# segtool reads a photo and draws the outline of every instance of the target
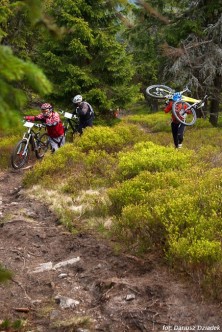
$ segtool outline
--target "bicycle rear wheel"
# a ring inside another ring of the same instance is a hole
[[[176,119],[181,123],[187,126],[189,126],[193,125],[196,121],[197,118],[195,109],[189,103],[185,102],[178,101],[174,103],[172,107],[172,111]]]
[[[43,158],[49,147],[49,140],[48,135],[49,134],[46,133],[42,134],[39,138],[37,142],[37,150],[35,150],[35,152],[37,159],[39,159]]]
[[[16,146],[13,151],[11,155],[11,164],[14,169],[18,169],[23,167],[27,162],[29,157],[30,151],[29,146],[26,147],[27,143],[27,140],[21,140]]]
[[[167,86],[163,85],[152,85],[146,88],[146,94],[151,97],[153,98],[160,99],[165,99],[169,97],[169,95],[171,96],[174,92],[174,90]]]

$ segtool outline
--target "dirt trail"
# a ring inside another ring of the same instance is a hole
[[[193,286],[185,282],[180,281],[162,264],[154,256],[144,261],[126,254],[115,255],[108,243],[92,233],[70,234],[59,224],[55,217],[44,204],[34,201],[27,197],[21,186],[23,171],[15,172],[10,171],[0,174],[0,261],[14,273],[13,281],[5,285],[0,285],[0,321],[6,319],[27,319],[27,325],[23,331],[41,332],[58,331],[75,331],[82,332],[93,331],[120,332],[185,330],[190,331],[207,330],[222,330],[222,323],[221,306],[203,301],[196,293]],[[39,265],[47,262],[49,265]],[[46,270],[37,272],[41,268]],[[55,264],[60,263],[60,267]]]

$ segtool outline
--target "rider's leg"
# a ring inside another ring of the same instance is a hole
[[[174,144],[176,149],[177,147],[178,149],[178,143],[179,145],[178,140],[178,128],[179,124],[174,122],[171,122],[171,127],[173,138]]]
[[[185,127],[185,125],[181,123],[180,123],[178,127],[178,144],[182,144],[183,140],[184,133]]]

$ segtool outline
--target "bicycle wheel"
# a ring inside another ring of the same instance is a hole
[[[160,99],[164,99],[169,98],[170,95],[171,97],[174,92],[174,90],[167,86],[163,85],[152,85],[148,87],[147,86],[146,93],[147,95],[153,98]]]
[[[48,135],[49,134],[46,133],[42,134],[39,138],[37,142],[37,150],[35,150],[35,152],[37,159],[39,159],[43,158],[49,147],[49,142]]]
[[[197,118],[195,109],[189,103],[185,102],[178,101],[173,104],[172,111],[176,119],[181,123],[187,126],[189,126],[193,125],[196,121]]]
[[[11,155],[11,164],[14,169],[18,169],[21,168],[27,163],[30,152],[30,149],[28,145],[26,148],[27,142],[27,140],[21,140],[16,146],[13,151]]]

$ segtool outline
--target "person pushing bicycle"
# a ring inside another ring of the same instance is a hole
[[[52,148],[53,152],[65,144],[64,128],[62,122],[58,113],[54,112],[53,107],[50,103],[45,103],[41,105],[41,112],[39,115],[35,116],[25,116],[24,119],[31,122],[38,121],[45,123],[47,131],[49,138],[49,142]]]
[[[83,131],[84,128],[93,126],[94,112],[92,107],[88,102],[84,101],[83,102],[83,98],[81,95],[77,95],[73,98],[73,102],[76,106],[76,110],[75,108],[74,112],[79,118],[78,132],[82,135]]]
[[[173,113],[172,112],[171,121],[171,129],[175,148],[182,148],[182,144],[184,137],[185,124],[182,123],[178,121]],[[173,96],[173,98],[166,102],[166,107],[164,108],[164,112],[167,113],[168,113],[173,110],[172,109],[174,102],[180,101],[181,99],[181,95],[176,93]],[[180,102],[178,105],[179,108],[180,104]]]

